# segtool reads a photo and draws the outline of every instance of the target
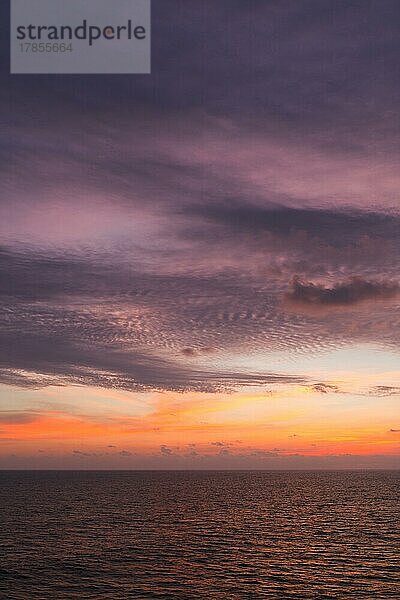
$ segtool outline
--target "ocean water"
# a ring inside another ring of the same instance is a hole
[[[351,598],[358,599],[400,598],[399,565],[400,536],[399,523],[399,472],[36,472],[4,472],[0,473],[0,598],[8,600],[61,599],[125,599],[134,598],[198,600],[277,598]]]

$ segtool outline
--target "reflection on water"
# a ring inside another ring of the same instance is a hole
[[[0,472],[0,598],[14,600],[94,598],[98,599],[157,598],[191,600],[279,598],[400,598],[397,571],[400,542],[398,511],[399,472]]]

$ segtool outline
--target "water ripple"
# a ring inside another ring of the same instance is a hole
[[[121,599],[236,600],[266,598],[351,598],[360,599],[399,598],[399,566],[398,549],[400,545],[398,508],[399,472],[3,472],[0,477],[0,598],[5,600],[78,599]]]

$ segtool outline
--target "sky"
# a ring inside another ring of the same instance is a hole
[[[394,0],[152,0],[152,75],[9,75],[6,2],[1,5],[0,160],[0,469],[387,469],[399,467],[400,399],[399,75],[400,3]]]

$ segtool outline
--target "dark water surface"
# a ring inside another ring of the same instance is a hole
[[[152,598],[193,599],[322,598],[360,599],[400,598],[399,570],[399,472],[3,472],[0,477],[0,598],[9,600],[97,598],[102,599]]]

